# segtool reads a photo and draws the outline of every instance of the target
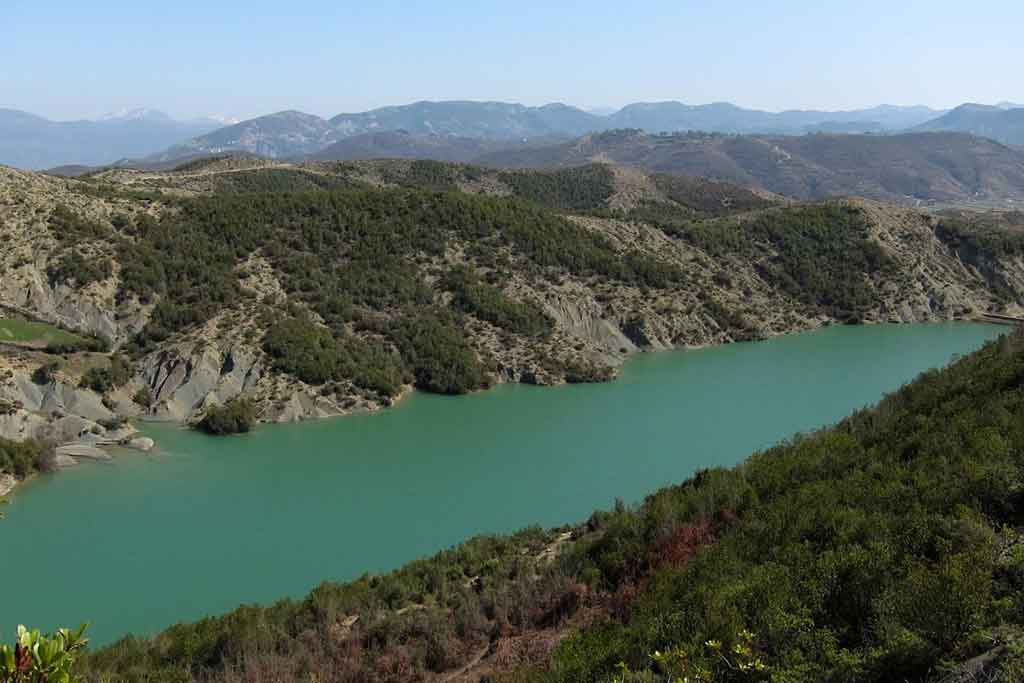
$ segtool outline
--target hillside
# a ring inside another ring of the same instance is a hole
[[[300,601],[284,600],[270,607],[245,606],[226,616],[177,625],[151,639],[129,638],[88,656],[81,673],[89,680],[238,680],[427,681],[518,683],[699,680],[1014,681],[1024,672],[1024,633],[1020,490],[1024,436],[1024,336],[1018,331],[941,371],[930,371],[870,409],[858,412],[834,426],[756,454],[735,469],[703,470],[687,481],[652,494],[638,507],[595,512],[585,523],[550,531],[531,529],[509,537],[481,537],[383,576],[367,576],[348,584],[324,583]]]
[[[567,105],[556,103],[535,107],[499,102],[445,101],[441,102],[418,102],[404,106],[386,107],[355,114],[340,114],[329,121],[341,134],[350,135],[389,130],[402,130],[421,135],[447,135],[495,140],[503,140],[539,136],[574,137],[606,126],[602,118]]]
[[[697,134],[652,136],[632,129],[587,136],[571,142],[539,149],[500,152],[478,158],[476,162],[494,167],[561,168],[601,161],[625,164],[655,172],[695,175],[762,189],[802,199],[821,199],[832,196],[855,195],[886,201],[909,201],[948,202],[986,200],[1001,202],[1024,199],[1024,154],[994,142],[964,134],[846,135],[815,135],[787,137],[701,135]]]
[[[285,158],[302,156],[320,151],[340,138],[335,129],[326,121],[316,116],[297,111],[282,111],[218,129],[212,132],[180,143],[160,153],[149,156],[143,161],[150,162],[160,162],[207,154],[218,154],[226,152],[242,152],[272,158]]]
[[[0,437],[93,446],[127,438],[122,419],[137,416],[202,425],[212,431],[249,427],[253,421],[288,421],[379,410],[396,402],[412,388],[439,393],[465,393],[506,381],[545,384],[609,380],[628,356],[636,351],[757,339],[839,322],[949,320],[995,311],[1019,315],[1024,301],[1024,232],[1016,214],[937,216],[863,200],[793,203],[723,183],[596,165],[554,172],[493,171],[473,166],[420,161],[326,162],[292,165],[250,158],[221,157],[190,162],[169,173],[111,169],[76,180],[0,169],[0,235],[8,247],[0,255],[0,304],[10,315],[52,324],[81,336],[75,344],[0,346]]]
[[[382,159],[411,159],[466,162],[486,154],[502,151],[520,149],[529,149],[562,141],[560,139],[542,138],[524,140],[496,140],[448,135],[426,134],[415,134],[402,130],[365,133],[343,139],[308,157],[312,160],[346,161]]]
[[[16,110],[0,109],[0,164],[32,169],[41,169],[59,165],[94,165],[110,163],[120,158],[145,156],[159,151],[182,140],[207,133],[219,128],[221,124],[210,120],[178,121],[157,112],[134,112],[129,116],[111,117],[103,120],[58,122]]]
[[[990,138],[1008,145],[1024,145],[1024,107],[1009,106],[1008,102],[1002,106],[989,106],[974,104],[964,104],[941,116],[916,126],[915,131],[946,131],[965,132],[973,135]]]

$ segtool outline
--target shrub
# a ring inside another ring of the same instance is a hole
[[[6,472],[20,479],[27,477],[28,475],[41,469],[44,457],[48,449],[42,442],[31,440],[17,442],[0,438],[0,472]]]
[[[60,370],[60,365],[57,361],[41,365],[34,370],[31,376],[31,380],[36,384],[42,386],[48,385],[54,381],[56,371]]]
[[[14,647],[4,644],[0,645],[0,680],[4,683],[40,682],[55,683],[69,683],[73,678],[73,669],[79,652],[84,648],[89,640],[83,636],[88,624],[83,624],[73,632],[63,628],[52,634],[45,635],[36,630],[29,631],[19,624]]]
[[[256,417],[255,405],[247,399],[235,399],[222,406],[211,406],[207,408],[202,419],[196,425],[198,429],[212,435],[225,435],[249,432],[255,423]]]

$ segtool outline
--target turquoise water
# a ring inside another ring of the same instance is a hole
[[[10,635],[18,622],[49,629],[91,620],[94,642],[105,643],[127,632],[150,633],[175,622],[223,612],[245,602],[268,602],[284,596],[301,596],[319,582],[387,570],[482,532],[505,532],[533,524],[552,526],[584,519],[595,508],[609,506],[617,496],[635,502],[658,487],[680,481],[702,467],[731,464],[792,434],[828,424],[892,391],[923,370],[946,364],[953,354],[969,352],[1007,328],[969,324],[839,327],[757,343],[645,355],[630,362],[615,383],[548,388],[505,386],[474,396],[446,397],[418,394],[382,414],[261,428],[251,435],[216,439],[162,424],[144,427],[160,444],[157,455],[124,453],[111,465],[88,465],[35,480],[17,492],[0,527],[0,633]]]

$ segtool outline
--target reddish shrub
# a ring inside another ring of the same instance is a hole
[[[668,536],[653,546],[650,552],[649,560],[652,570],[666,564],[679,567],[683,566],[702,548],[715,542],[715,526],[712,521],[707,518],[702,518],[697,521],[679,526]]]

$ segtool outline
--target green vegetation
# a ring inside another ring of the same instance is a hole
[[[85,347],[98,346],[100,342],[82,337],[66,331],[48,323],[32,322],[14,318],[0,319],[0,342],[59,348],[73,348],[77,350]]]
[[[1014,258],[1024,255],[1024,218],[1019,212],[1009,213],[972,214],[968,216],[954,214],[942,216],[935,228],[936,236],[957,252],[963,258],[974,264],[981,257],[992,259]]]
[[[77,249],[73,248],[63,252],[56,263],[47,267],[47,276],[51,285],[66,284],[76,287],[85,287],[95,282],[101,282],[111,277],[113,270],[113,265],[109,258],[85,256]]]
[[[577,526],[558,554],[555,534],[532,529],[511,537],[481,537],[385,576],[364,577],[347,585],[324,583],[304,600],[241,608],[226,616],[178,625],[151,639],[129,638],[89,656],[82,667],[87,680],[255,679],[268,670],[283,679],[329,678],[340,681],[414,680],[460,668],[482,651],[503,652],[493,680],[542,683],[568,682],[698,680],[733,681],[934,681],[964,662],[985,655],[987,681],[1018,681],[1024,671],[1024,537],[1021,533],[1024,436],[1024,333],[1016,332],[941,371],[930,371],[870,409],[861,411],[831,428],[797,438],[756,455],[736,468],[705,470],[683,484],[663,489],[632,510],[621,503]],[[516,642],[559,642],[534,654],[517,649]]]
[[[46,386],[50,384],[54,381],[55,372],[59,370],[61,366],[59,362],[53,361],[44,364],[36,368],[31,375],[32,382],[40,386]]]
[[[80,387],[90,389],[100,394],[104,394],[127,383],[134,374],[132,364],[119,354],[113,354],[107,367],[90,367],[83,375],[79,383]]]
[[[470,170],[471,167],[458,166],[434,160],[414,160],[409,163],[407,167],[392,168],[386,167],[381,171],[384,181],[403,187],[437,191],[453,191],[457,189],[457,183],[460,178],[460,170]]]
[[[491,382],[486,369],[454,320],[447,312],[434,309],[401,318],[390,327],[390,335],[411,370],[417,388],[436,393],[449,394],[459,394],[489,386]]]
[[[526,171],[513,171],[502,173],[499,178],[512,188],[513,193],[517,196],[551,208],[567,211],[589,211],[606,209],[608,201],[614,193],[614,176],[610,167],[603,164],[591,164],[591,165],[550,172]]]
[[[148,386],[144,386],[133,394],[132,399],[134,403],[143,408],[148,408],[152,405],[153,399],[151,391]]]
[[[331,381],[342,381],[348,378],[358,387],[383,396],[395,396],[407,379],[402,358],[379,345],[371,345],[352,335],[344,333],[338,338],[329,329],[317,325],[306,316],[298,316],[281,320],[270,327],[264,337],[263,348],[274,359],[273,368],[288,373],[309,384],[321,385]]]
[[[514,301],[505,296],[500,289],[484,282],[468,267],[457,267],[448,272],[442,285],[453,294],[453,304],[457,309],[509,331],[530,336],[540,336],[549,334],[553,326],[552,321],[537,306]]]
[[[314,383],[348,380],[366,389],[392,395],[410,374],[421,388],[446,392],[473,390],[487,383],[481,360],[474,356],[461,325],[451,315],[423,311],[435,303],[435,294],[425,280],[420,265],[425,259],[442,257],[451,241],[470,242],[479,258],[497,262],[500,251],[510,249],[536,274],[554,277],[561,272],[601,276],[652,287],[666,287],[682,278],[675,268],[634,253],[618,254],[607,240],[540,207],[519,201],[458,194],[400,190],[357,191],[217,196],[189,201],[159,223],[145,221],[136,225],[137,241],[121,241],[123,296],[161,294],[152,318],[134,343],[135,351],[147,350],[180,330],[201,323],[244,297],[236,264],[258,250],[282,273],[282,284],[292,301],[304,304],[324,321],[326,332],[301,315],[268,335],[263,344],[280,369]],[[455,293],[461,312],[539,335],[548,324],[534,308],[504,299],[492,287],[468,282]],[[383,348],[373,348],[355,338],[351,326],[372,330],[381,337]]]
[[[664,174],[656,174],[652,177],[656,187],[671,201],[690,210],[706,216],[722,216],[771,207],[774,203],[764,199],[744,188],[726,183],[721,183],[698,177]]]
[[[665,228],[668,233],[692,243],[714,257],[722,259],[737,257],[761,263],[761,275],[785,293],[838,319],[856,319],[874,300],[868,277],[882,272],[890,266],[890,259],[878,245],[868,239],[866,219],[860,209],[836,203],[774,209],[743,218],[655,224]],[[766,252],[775,254],[765,259]]]
[[[196,427],[200,430],[215,436],[245,433],[250,431],[255,423],[256,415],[255,405],[247,399],[235,399],[222,406],[211,406],[206,409],[203,417]]]
[[[0,472],[5,472],[11,474],[20,479],[24,478],[35,472],[39,471],[42,467],[42,463],[47,451],[47,446],[40,442],[34,440],[12,441],[0,438]]]
[[[257,169],[218,174],[211,176],[215,186],[215,191],[219,193],[253,193],[313,191],[323,189],[341,189],[353,187],[353,183],[336,176],[329,176],[293,169]]]
[[[89,640],[83,636],[88,624],[83,624],[77,630],[60,629],[53,634],[45,635],[36,630],[30,631],[23,626],[18,626],[14,647],[0,643],[0,683],[71,683],[76,660]]]

